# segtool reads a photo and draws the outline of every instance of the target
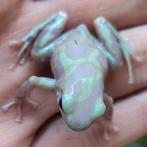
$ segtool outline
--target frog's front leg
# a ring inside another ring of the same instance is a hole
[[[17,116],[16,121],[19,122],[22,120],[22,114],[21,109],[22,109],[21,107],[23,102],[26,102],[30,104],[34,107],[36,108],[38,105],[38,103],[34,101],[34,100],[29,97],[27,97],[32,89],[37,86],[38,87],[49,89],[54,89],[56,86],[56,80],[54,79],[47,78],[41,77],[31,76],[29,79],[22,84],[16,93],[16,96],[9,101],[2,105],[1,108],[5,111],[7,110],[14,105],[17,105],[18,118]]]
[[[43,48],[50,43],[60,35],[64,28],[68,18],[67,14],[63,11],[60,11],[50,16],[44,21],[34,28],[25,36],[19,41],[10,41],[10,45],[15,47],[16,46],[22,46],[19,52],[17,58],[18,56],[18,62],[22,64],[24,63],[28,55],[30,55],[30,50],[33,57],[33,53],[36,53],[42,49],[40,48]],[[49,53],[50,55],[52,51],[46,51],[45,56],[49,56]]]
[[[104,47],[104,48],[101,49],[101,51],[107,58],[109,62],[111,69],[114,69],[122,65],[123,61],[123,57],[124,57],[127,63],[128,67],[128,72],[129,78],[128,82],[131,83],[135,82],[134,81],[132,71],[131,54],[131,52],[117,31],[112,25],[111,23],[104,18],[103,17],[99,17],[94,20],[94,24],[96,31],[97,34]]]

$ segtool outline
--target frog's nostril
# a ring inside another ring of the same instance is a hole
[[[74,40],[74,42],[77,46],[78,43],[77,40]]]

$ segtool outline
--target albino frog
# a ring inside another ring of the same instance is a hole
[[[111,97],[104,93],[104,81],[109,69],[115,69],[118,67],[122,66],[123,58],[127,61],[129,77],[129,82],[133,82],[132,69],[130,57],[131,53],[123,41],[114,27],[103,17],[99,17],[94,20],[94,26],[97,34],[99,38],[99,40],[90,33],[86,25],[82,24],[71,30],[62,34],[65,26],[68,19],[68,15],[63,11],[60,11],[50,16],[44,21],[34,28],[25,36],[19,41],[13,41],[11,46],[19,45],[23,45],[18,54],[18,61],[22,64],[24,63],[29,52],[33,59],[40,61],[44,61],[49,60],[51,64],[51,68],[54,75],[54,79],[42,77],[32,76],[21,85],[13,99],[2,106],[2,109],[6,110],[15,104],[20,108],[21,104],[25,101],[36,107],[37,103],[31,99],[26,97],[35,86],[37,86],[49,89],[55,89],[60,110],[67,124],[71,129],[76,130],[84,130],[88,128],[95,120],[102,119],[106,121],[110,122],[112,118],[112,111],[113,113],[112,102],[113,102]],[[20,112],[16,120],[21,122],[22,116]]]

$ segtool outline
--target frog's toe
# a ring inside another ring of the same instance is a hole
[[[13,40],[9,40],[11,41],[8,41],[9,46],[13,48],[21,48],[23,44],[23,41]]]
[[[29,41],[25,41],[19,40],[21,41],[14,40],[10,40],[9,43],[10,47],[17,48],[20,50],[17,55],[17,59],[16,60],[14,64],[13,62],[13,64],[10,68],[11,70],[15,69],[15,67],[19,64],[23,65],[27,60],[30,55],[30,49],[31,51],[30,46],[30,42]]]
[[[32,97],[31,99],[30,97],[26,99],[26,102],[32,106],[32,107],[36,109],[37,108],[38,108],[40,104],[32,99]]]
[[[25,41],[19,40],[21,41],[15,40],[10,40],[9,43],[10,48],[11,47],[20,49],[20,51],[18,53],[17,57],[20,62],[24,57],[27,52],[30,45],[30,42],[29,41]]]
[[[105,141],[109,141],[113,135],[117,134],[119,131],[119,129],[115,126],[112,124],[107,124],[109,125],[105,126],[104,131],[103,138]]]
[[[107,132],[105,132],[103,138],[105,141],[109,141],[111,138],[110,134]]]
[[[23,118],[22,117],[20,114],[19,116],[17,116],[15,120],[17,123],[21,123]]]
[[[17,103],[15,98],[12,99],[1,106],[1,109],[6,112],[9,108],[13,106]]]

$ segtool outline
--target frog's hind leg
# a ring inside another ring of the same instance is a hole
[[[30,55],[30,50],[34,48],[34,43],[35,45],[35,47],[41,48],[45,46],[46,46],[46,44],[51,42],[52,41],[60,35],[64,28],[68,18],[67,14],[63,11],[60,11],[50,16],[44,21],[31,30],[30,32],[19,41],[14,40],[10,41],[10,46],[15,47],[19,47],[21,46],[20,50],[17,57],[20,64],[23,64],[28,56]]]
[[[103,50],[102,51],[107,58],[109,62],[112,69],[118,68],[117,67],[122,65],[122,58],[124,57],[127,63],[128,67],[128,72],[129,78],[128,82],[131,83],[133,83],[134,82],[132,70],[131,55],[132,54],[125,42],[121,37],[113,25],[108,21],[104,18],[103,17],[99,17],[94,20],[94,24],[96,31],[97,34],[100,40],[104,46]]]
[[[112,97],[111,97],[106,94],[104,94],[104,102],[106,106],[106,111],[100,123],[101,123],[102,127],[102,132],[104,140],[110,140],[111,136],[112,133],[112,135],[118,132],[118,128],[114,125],[112,124],[113,108],[113,101]]]
[[[31,91],[34,87],[38,87],[50,89],[54,89],[56,86],[56,80],[48,78],[32,76],[33,77],[31,77],[21,85],[17,92],[15,97],[8,101],[0,107],[5,111],[7,111],[7,110],[15,105],[17,106],[17,110],[18,116],[16,119],[16,122],[21,122],[22,120],[22,104],[25,102],[31,105],[32,107],[37,108],[39,104],[31,98],[29,97],[28,96]]]

